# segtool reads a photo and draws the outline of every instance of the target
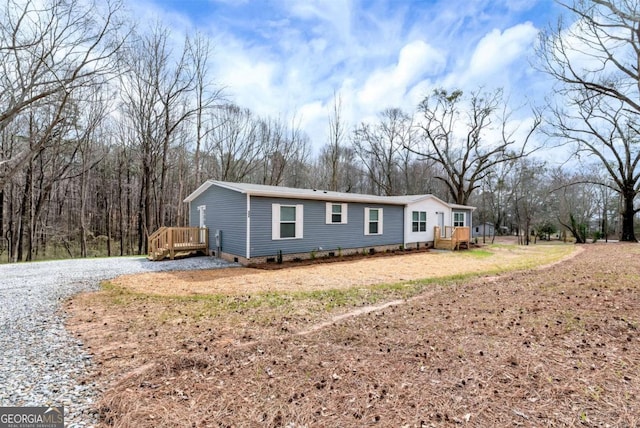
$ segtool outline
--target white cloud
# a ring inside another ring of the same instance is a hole
[[[334,90],[342,95],[344,119],[353,126],[389,107],[399,107],[411,112],[434,87],[461,88],[467,91],[483,86],[508,88],[513,79],[525,79],[529,70],[527,57],[537,33],[535,26],[515,16],[529,5],[549,0],[492,1],[442,0],[431,2],[406,2],[384,1],[364,4],[350,1],[300,0],[283,0],[275,2],[250,2],[236,7],[230,0],[212,0],[217,5],[229,4],[228,15],[210,13],[204,31],[214,38],[213,72],[215,80],[228,88],[226,92],[232,101],[261,115],[282,116],[296,114],[317,150],[326,140],[329,111]],[[167,14],[180,28],[187,27],[188,18]],[[516,81],[514,87],[523,87],[522,81]]]
[[[393,107],[402,105],[407,93],[412,87],[426,76],[437,75],[444,67],[446,60],[445,55],[421,40],[417,40],[406,45],[401,49],[398,55],[398,62],[394,65],[377,70],[372,73],[358,94],[358,100],[364,110],[374,109],[377,113],[387,107]]]
[[[499,29],[494,29],[480,40],[470,61],[468,75],[472,77],[490,76],[496,73],[502,72],[514,62],[525,58],[529,50],[532,46],[538,34],[538,30],[529,22],[506,29],[503,33]]]

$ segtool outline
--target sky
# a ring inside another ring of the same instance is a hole
[[[209,36],[213,47],[211,67],[216,82],[224,87],[229,100],[260,115],[293,119],[309,134],[315,150],[327,142],[329,116],[335,94],[339,94],[342,101],[343,118],[352,127],[363,121],[375,120],[378,114],[386,108],[400,108],[413,113],[419,102],[436,88],[461,89],[465,92],[503,88],[512,105],[525,123],[530,112],[519,107],[526,102],[540,104],[551,87],[551,80],[532,66],[535,61],[533,49],[540,31],[555,23],[562,9],[552,0],[383,0],[377,1],[321,0],[145,0],[128,5],[140,21],[160,19],[176,36],[197,31]]]

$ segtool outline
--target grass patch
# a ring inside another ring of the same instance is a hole
[[[474,249],[469,251],[462,254],[464,257],[481,258],[491,257],[495,255],[495,253],[488,250],[482,249]]]
[[[526,269],[553,262],[558,260],[574,251],[574,246],[535,246],[527,247],[497,244],[484,249],[478,249],[461,253],[449,253],[443,263],[453,263],[461,258],[473,258],[484,262],[493,259],[501,264],[492,263],[485,265],[479,271],[455,274],[439,277],[337,289],[327,289],[308,291],[274,291],[236,295],[226,294],[207,294],[163,296],[138,292],[105,281],[102,285],[108,304],[120,306],[131,304],[149,304],[167,307],[160,320],[164,323],[173,316],[180,317],[187,317],[195,321],[205,318],[213,318],[236,313],[242,314],[248,311],[279,312],[286,315],[297,312],[314,313],[331,312],[345,308],[359,307],[397,299],[407,299],[422,293],[425,289],[436,285],[445,286],[485,275],[493,275],[509,271]],[[505,249],[518,253],[515,258],[502,257]]]

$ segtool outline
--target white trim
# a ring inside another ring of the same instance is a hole
[[[370,208],[366,207],[364,209],[364,215],[363,220],[364,228],[363,233],[364,231],[364,235],[369,235],[369,214]]]
[[[304,210],[304,206],[301,204],[297,204],[296,207],[295,234],[295,238],[293,239],[303,239],[303,232],[304,214],[303,216]]]
[[[251,240],[250,233],[251,222],[250,207],[250,196],[251,195],[247,194],[247,205],[246,212],[247,210],[246,232],[246,259],[250,259],[250,248],[251,250],[250,244]]]
[[[206,205],[201,205],[197,207],[197,209],[199,212],[199,227],[201,228],[205,227],[206,221]]]
[[[465,212],[463,211],[452,211],[452,226],[457,227],[465,227],[467,222],[466,219],[467,216]],[[456,214],[461,214],[462,216],[462,226],[456,226]]]
[[[272,240],[280,240],[303,239],[304,207],[302,204],[293,205],[285,204],[274,204],[272,206]],[[282,206],[287,207],[295,207],[295,236],[287,238],[280,238],[281,231],[280,228],[280,210]]]
[[[277,240],[281,239],[280,236],[280,204],[272,204],[272,240]]]
[[[371,207],[365,207],[364,212],[364,235],[368,235],[372,236],[383,235],[383,208],[377,207],[369,208]],[[370,214],[370,210],[378,210],[378,233],[373,234],[369,232]]]

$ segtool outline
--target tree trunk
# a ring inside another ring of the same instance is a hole
[[[19,224],[16,236],[16,243],[15,247],[16,251],[14,257],[14,262],[22,261],[23,253],[24,234],[23,232],[24,226],[29,224],[30,205],[31,197],[31,188],[32,170],[30,162],[25,175],[25,184],[20,209]]]
[[[622,194],[624,206],[622,214],[622,228],[621,241],[637,242],[635,235],[634,226],[634,222],[635,212],[634,205],[635,193],[632,188],[630,191],[626,190]]]
[[[80,178],[80,211],[79,215],[80,247],[80,258],[87,258],[87,236],[86,213],[86,205],[87,181],[87,173],[85,169]]]
[[[112,207],[111,203],[109,199],[109,195],[105,192],[104,200],[106,211],[106,223],[107,247],[107,257],[111,257],[112,253],[111,240],[112,233],[111,226],[111,213]]]
[[[586,229],[585,225],[578,223],[573,215],[574,214],[570,214],[570,223],[571,224],[567,225],[570,231],[573,235],[576,240],[576,244],[581,244],[586,243]]]

